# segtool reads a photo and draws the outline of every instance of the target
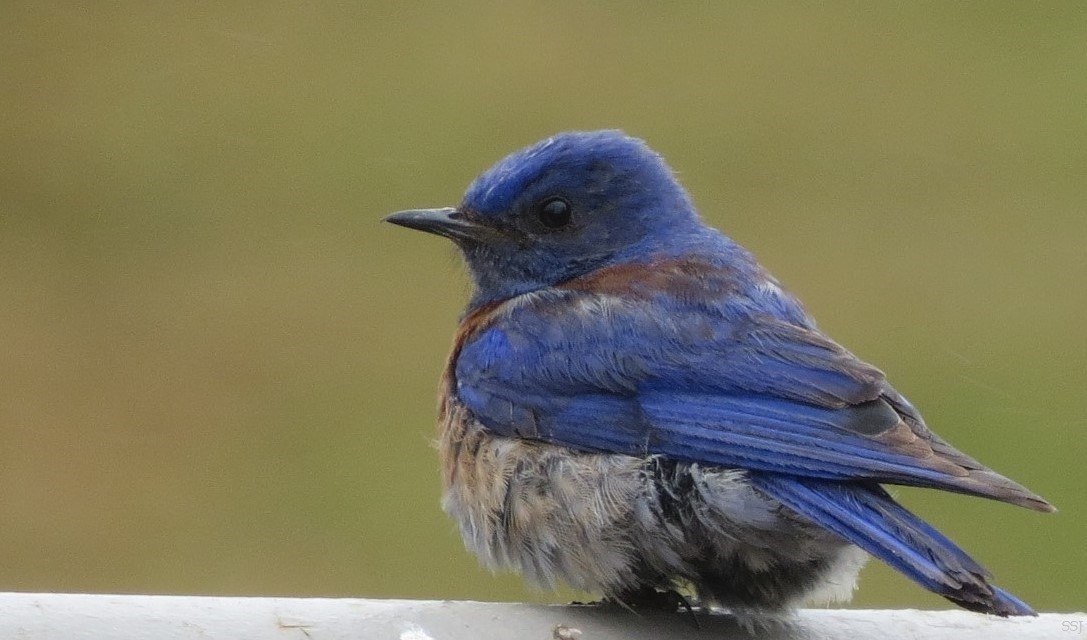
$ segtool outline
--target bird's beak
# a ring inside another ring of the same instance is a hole
[[[457,240],[483,241],[496,234],[495,229],[467,219],[457,208],[447,208],[406,210],[394,213],[384,218],[384,221],[408,228],[427,232]]]

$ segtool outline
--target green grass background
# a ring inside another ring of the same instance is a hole
[[[672,162],[707,219],[747,246],[804,301],[830,335],[884,369],[946,439],[1054,501],[1062,511],[1051,516],[938,492],[900,490],[903,499],[974,553],[1013,591],[1044,610],[1083,610],[1087,564],[1087,393],[1087,45],[1087,7],[1078,2],[766,3],[295,3],[275,2],[5,2],[0,10],[0,545],[0,590],[29,590],[559,600],[479,569],[438,507],[438,464],[432,447],[435,387],[468,285],[451,246],[377,222],[394,209],[455,204],[471,177],[507,152],[559,130],[616,127],[646,138]],[[857,606],[948,606],[874,562],[863,574]]]

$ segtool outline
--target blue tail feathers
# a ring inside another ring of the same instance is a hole
[[[845,483],[774,474],[753,473],[749,476],[754,485],[789,508],[862,548],[927,589],[969,610],[1004,616],[1036,614],[1029,606],[1011,594],[990,583],[988,572],[949,539],[899,504],[880,485],[869,483]]]

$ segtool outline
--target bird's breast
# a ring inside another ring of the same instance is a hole
[[[492,569],[509,568],[521,572],[531,583],[550,589],[561,580],[588,591],[609,592],[634,580],[635,552],[630,538],[645,527],[637,522],[639,507],[645,500],[645,460],[608,454],[588,454],[541,442],[494,435],[472,417],[468,409],[451,397],[444,410],[438,445],[443,471],[443,508],[457,523],[466,546]]]

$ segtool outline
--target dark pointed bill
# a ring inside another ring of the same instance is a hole
[[[439,235],[456,240],[460,239],[476,241],[484,241],[495,233],[494,229],[466,219],[456,208],[449,207],[445,208],[407,210],[394,213],[384,218],[386,222],[409,228]]]

